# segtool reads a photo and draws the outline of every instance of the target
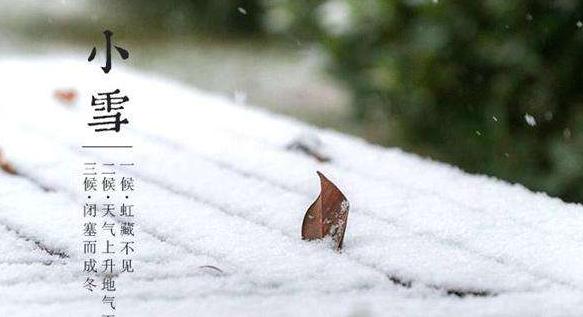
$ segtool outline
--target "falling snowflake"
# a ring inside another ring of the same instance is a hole
[[[576,24],[578,28],[582,28],[583,26],[583,22],[582,21],[578,21]]]
[[[529,126],[536,126],[537,123],[536,122],[535,118],[531,115],[527,113],[524,116],[525,121],[526,121]]]
[[[241,14],[246,15],[247,15],[247,11],[243,8],[242,7],[238,7],[238,10]]]

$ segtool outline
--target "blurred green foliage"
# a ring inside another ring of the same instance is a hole
[[[50,1],[46,3],[33,1],[25,4],[15,5],[14,13],[5,14],[0,22],[0,30],[18,34],[24,37],[48,42],[65,41],[93,43],[102,38],[101,30],[111,29],[117,38],[131,39],[137,42],[149,43],[158,42],[164,43],[173,38],[179,38],[195,40],[220,40],[247,39],[257,36],[260,40],[265,38],[263,23],[264,11],[263,0],[168,0],[160,1],[138,0],[101,0],[99,1],[81,1],[77,3],[62,1],[58,2]]]
[[[437,1],[401,0],[339,0],[321,1],[299,0],[269,1],[268,14],[284,17],[284,26],[277,31],[290,32],[316,40],[328,55],[331,71],[348,86],[352,93],[355,113],[360,120],[382,116],[393,132],[383,142],[454,164],[468,171],[488,174],[524,184],[533,189],[545,191],[569,201],[583,201],[583,24],[583,2],[571,0],[554,1],[534,0],[495,0],[477,1],[445,0]]]
[[[192,33],[222,35],[229,36],[247,34],[259,34],[262,30],[263,7],[261,0],[167,0],[161,1],[139,0],[126,0],[122,1],[106,0],[109,8],[117,7],[124,16],[124,20],[131,22],[131,25],[137,25],[149,32],[160,32],[168,34],[188,34]]]

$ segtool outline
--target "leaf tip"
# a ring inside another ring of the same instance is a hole
[[[306,211],[302,225],[302,239],[307,240],[323,239],[329,235],[335,243],[336,251],[342,248],[343,239],[346,228],[348,212],[350,204],[344,195],[333,182],[331,182],[321,171],[315,171],[320,179],[321,190],[319,195]]]

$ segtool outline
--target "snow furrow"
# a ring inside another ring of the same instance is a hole
[[[0,207],[0,218],[5,219],[15,226],[26,232],[43,232],[35,236],[42,236],[42,241],[47,241],[51,244],[58,239],[53,236],[45,236],[51,227],[60,227],[63,218],[75,219],[79,217],[61,216],[63,211],[67,212],[80,209],[74,205],[55,204],[50,198],[54,198],[58,195],[55,191],[49,194],[45,192],[34,192],[35,186],[26,183],[30,180],[19,180],[15,177],[0,174],[0,188],[11,188],[10,194],[21,198],[30,197],[19,202],[20,209],[17,209],[10,213]],[[11,258],[11,264],[4,261],[0,265],[20,265],[17,272],[28,272],[24,275],[10,273],[5,277],[0,273],[0,285],[4,286],[23,283],[45,276],[48,271],[53,271],[56,263],[75,263],[74,275],[68,274],[71,278],[75,278],[81,282],[82,263],[79,255],[76,251],[84,238],[80,235],[80,227],[69,224],[59,229],[63,232],[69,232],[69,235],[79,235],[74,239],[68,239],[66,234],[58,244],[61,248],[72,251],[73,259],[64,258],[52,256],[53,259],[47,260],[45,255],[42,259],[43,266],[29,264],[18,258]],[[217,261],[203,255],[191,256],[185,256],[183,250],[168,245],[164,245],[148,235],[138,234],[135,238],[139,248],[143,248],[133,260],[138,263],[149,263],[160,258],[169,259],[181,259],[185,270],[200,271],[200,266],[209,265],[218,266]],[[20,250],[26,239],[22,238],[10,247],[26,254],[30,253],[29,259],[37,251],[28,246],[25,250]],[[50,215],[50,219],[39,217],[30,202],[44,200],[45,204],[42,210],[37,212]],[[25,213],[30,217],[32,213],[35,218],[39,218],[38,223],[22,222],[15,215]],[[167,265],[156,267],[159,273],[166,273]],[[32,269],[36,275],[35,279],[30,270],[23,270],[24,267]],[[6,256],[14,255],[15,251],[7,252]],[[221,263],[221,267],[230,268]],[[51,197],[40,197],[46,195]],[[66,279],[64,275],[61,280]],[[7,239],[8,243],[13,242]],[[62,267],[57,265],[57,269]]]
[[[392,234],[377,233],[378,244],[371,240],[368,245],[362,245],[360,252],[357,248],[349,254],[362,263],[384,271],[390,276],[405,281],[421,281],[429,285],[440,285],[453,293],[466,291],[490,289],[497,290],[535,288],[543,286],[548,283],[543,280],[534,279],[528,274],[507,268],[503,265],[494,261],[484,261],[468,255],[448,245],[437,245],[433,240],[425,241],[416,237],[407,237],[411,233],[391,227]],[[210,181],[200,177],[203,170],[216,177],[234,180],[234,183],[247,189],[260,187],[257,192],[268,193],[273,190],[256,181],[244,179],[228,170],[221,170],[212,165],[186,155],[170,155],[180,157],[189,157],[188,161],[172,160],[162,160],[153,162],[148,153],[168,153],[168,149],[153,148],[147,143],[137,145],[133,152],[140,164],[140,172],[151,165],[147,176],[140,174],[141,178],[159,183],[163,177],[159,174],[151,175],[160,171],[167,172],[170,168],[180,170],[181,177],[172,181],[181,187],[188,188],[188,179],[197,178],[201,185],[199,190],[203,190],[204,184]],[[273,220],[266,222],[270,217],[264,214],[254,215],[252,211],[253,207],[242,209],[233,209],[236,201],[223,205],[210,201],[228,213],[238,210],[235,215],[247,218],[252,215],[252,221],[268,227],[276,227],[291,237],[295,236],[288,226],[290,221]],[[286,205],[296,201],[296,210],[302,210],[307,199],[285,192],[272,193],[272,197],[289,197]],[[365,225],[361,227],[380,228],[386,225],[365,216]],[[271,202],[261,201],[261,205],[270,207],[273,211],[277,209],[278,201]],[[181,192],[175,185],[165,183],[165,187]],[[184,164],[196,166],[198,171],[189,171]],[[507,284],[501,276],[515,276]],[[382,250],[383,256],[369,256]],[[229,188],[227,183],[224,188],[232,192],[238,188]],[[421,253],[425,259],[419,259],[419,250],[427,250]],[[185,195],[200,195],[189,190]],[[387,245],[385,241],[392,241],[393,245]],[[298,219],[290,223],[301,223]],[[289,210],[289,215],[293,215],[293,210]],[[480,278],[472,277],[479,274]],[[209,200],[202,198],[208,204]],[[479,280],[479,285],[473,282]],[[395,254],[402,254],[398,258]],[[363,231],[361,235],[368,234]]]
[[[375,270],[357,265],[351,261],[341,258],[327,250],[319,250],[284,236],[272,229],[262,228],[252,223],[225,215],[212,208],[192,201],[192,198],[178,196],[159,187],[150,185],[143,179],[137,179],[140,186],[136,200],[144,205],[140,210],[143,216],[139,219],[141,226],[156,229],[166,237],[177,237],[186,244],[207,250],[208,254],[222,258],[226,258],[236,265],[240,266],[262,285],[273,285],[271,287],[331,289],[340,289],[369,287],[383,282]],[[51,185],[59,190],[63,187],[70,191],[76,191],[72,182],[62,181],[59,171],[81,164],[85,160],[77,154],[72,156],[65,151],[60,151],[56,145],[50,144],[51,151],[58,151],[61,164],[54,162],[52,176],[39,169],[37,173],[46,181],[53,179]],[[16,168],[24,168],[28,174],[34,169],[34,163],[27,163],[27,155],[20,156],[16,147],[6,146],[10,151],[18,156]],[[32,140],[38,136],[28,136],[20,135],[19,138],[36,147],[42,147],[47,141],[37,142]],[[233,236],[227,241],[234,241],[229,245],[216,238],[218,234],[212,229],[219,229],[220,235]],[[150,199],[157,196],[165,197],[168,202],[157,202]],[[264,259],[270,259],[271,266],[267,268],[261,265]],[[160,210],[173,210],[172,215]],[[200,216],[204,221],[197,221],[195,216]],[[263,240],[257,240],[255,236],[263,236]],[[340,272],[351,272],[347,277]]]
[[[405,203],[411,197],[404,193],[399,197],[402,187],[388,182],[367,181],[369,186],[362,184],[367,190],[374,189],[369,193],[360,194],[368,198],[359,200],[361,208],[357,212],[362,212],[371,217],[414,233],[428,240],[433,240],[447,247],[454,247],[490,262],[496,262],[495,265],[503,264],[517,270],[521,270],[542,279],[548,279],[545,273],[537,272],[527,265],[508,256],[496,252],[496,244],[489,250],[483,251],[483,241],[472,243],[476,236],[462,236],[456,233],[462,230],[471,231],[464,228],[471,220],[474,210],[460,210],[455,203],[451,217],[465,217],[468,221],[460,221],[452,234],[450,227],[445,230],[435,230],[434,225],[428,228],[422,227],[413,222],[407,222],[408,218],[415,220],[413,216],[405,216],[382,211],[407,207]],[[297,158],[286,156],[281,153],[259,148],[246,149],[246,143],[239,141],[237,145],[237,151],[227,152],[223,150],[233,148],[232,144],[222,144],[203,142],[192,145],[192,141],[199,138],[188,138],[189,148],[163,140],[165,146],[169,146],[177,152],[179,157],[200,156],[222,168],[230,170],[242,176],[253,178],[284,190],[294,192],[307,197],[314,197],[309,192],[314,190],[298,185],[309,181],[296,173],[279,176],[282,169],[274,168],[266,162],[278,162],[282,165],[291,165],[295,163],[295,171],[310,171],[319,168],[337,174],[342,174],[338,169],[325,166],[319,166],[315,163],[302,165]],[[399,193],[389,195],[396,202],[391,206],[370,206],[370,201],[378,200],[378,196],[386,199],[388,190]],[[500,227],[503,219],[496,219],[486,214],[481,216],[478,226]],[[350,175],[350,183],[358,185],[365,182],[358,176],[344,173]],[[436,204],[416,204],[420,206],[411,206],[410,209],[426,210]],[[515,227],[511,223],[501,228],[500,233]],[[570,280],[566,279],[555,283],[568,285]],[[262,153],[250,157],[249,153]],[[505,236],[497,233],[491,236]],[[533,247],[539,245],[532,242]],[[533,261],[529,258],[526,263]],[[579,250],[576,246],[572,250]]]
[[[58,193],[53,189],[46,191],[51,185],[46,179],[38,178],[38,175],[44,175],[38,171],[45,171],[49,173],[53,173],[54,169],[47,169],[40,167],[34,167],[27,171],[36,176],[28,175],[22,178],[22,174],[15,176],[4,175],[0,174],[0,186],[7,189],[14,188],[9,192],[3,194],[19,197],[31,196],[31,199],[27,199],[25,204],[21,204],[16,208],[14,212],[24,214],[22,210],[26,209],[31,210],[39,208],[31,202],[43,193],[48,193],[48,197],[58,197],[58,205],[60,210],[78,210],[82,208],[83,201],[79,200],[76,192]],[[153,232],[149,230],[143,230],[139,227],[135,230],[141,233],[140,235],[144,245],[168,244],[164,247],[154,248],[150,247],[140,253],[146,258],[170,256],[174,256],[186,252],[190,254],[202,255],[201,252],[187,248],[179,244],[175,244],[162,237],[158,236]],[[45,246],[42,242],[35,241],[34,243],[41,246],[47,253],[63,257],[65,253]],[[53,201],[49,198],[44,198],[47,202],[45,206],[52,206]],[[66,207],[62,207],[65,200],[71,203],[75,201],[78,204],[70,204]],[[113,219],[118,226],[121,220],[119,217]],[[78,245],[68,245],[67,248],[78,248]],[[58,229],[61,224],[57,223],[51,223]],[[76,228],[80,228],[81,223],[80,220],[77,224]],[[52,215],[60,213],[64,214],[58,210]],[[38,228],[31,231],[38,233]],[[43,223],[47,219],[44,219],[38,222]],[[71,222],[67,228],[73,227]],[[31,239],[25,236],[21,239]],[[81,233],[80,229],[74,233]],[[30,226],[30,224],[22,224],[25,226]],[[54,218],[59,220],[59,215]],[[2,191],[0,191],[0,197],[2,197]],[[79,244],[82,241],[74,241]]]
[[[55,258],[39,249],[39,247],[29,240],[27,240],[5,225],[0,225],[0,265],[12,264],[51,263]]]

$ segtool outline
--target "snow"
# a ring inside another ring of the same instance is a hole
[[[263,316],[377,316],[521,315],[579,316],[583,305],[583,208],[485,176],[469,175],[453,167],[392,149],[382,148],[336,132],[315,128],[294,120],[267,113],[148,74],[137,73],[116,64],[108,76],[81,57],[0,61],[4,91],[0,104],[0,147],[21,175],[0,174],[0,276],[0,315],[29,316],[53,316],[63,312],[76,316],[91,316],[102,313],[100,299],[83,291],[81,212],[85,197],[79,181],[84,162],[135,161],[136,167],[117,167],[116,172],[134,175],[138,187],[131,200],[137,205],[136,274],[119,276],[118,293],[118,316]],[[324,243],[301,241],[300,229],[305,210],[318,194],[317,169],[329,177],[348,197],[351,207],[343,253],[337,254]],[[117,88],[131,98],[125,111],[131,123],[116,137],[97,137],[87,127],[91,94]],[[301,151],[289,150],[289,144],[300,139],[308,139],[311,147],[324,151],[330,162],[321,162]],[[54,90],[71,87],[80,95],[73,106],[64,105],[53,97]],[[80,147],[89,143],[133,144],[134,148],[124,152]],[[68,257],[47,254],[46,249],[59,251]]]
[[[536,126],[537,123],[535,117],[527,113],[524,116],[524,118],[526,122],[529,126]]]

